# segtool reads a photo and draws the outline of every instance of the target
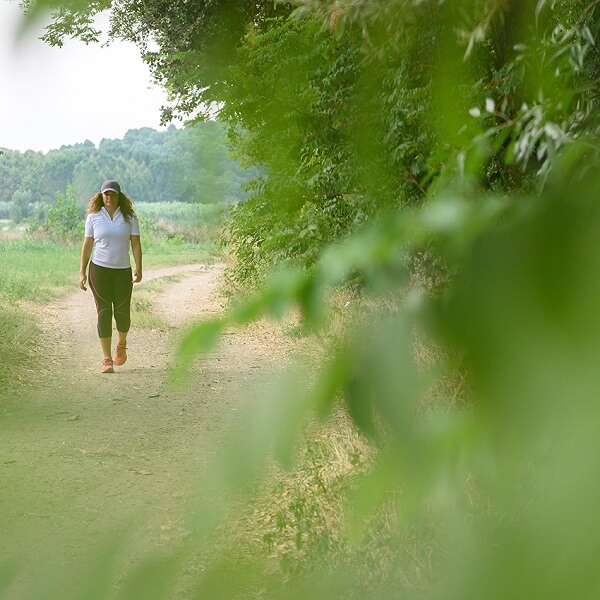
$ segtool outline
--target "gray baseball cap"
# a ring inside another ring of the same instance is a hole
[[[108,180],[103,183],[101,188],[101,192],[112,191],[118,193],[122,192],[120,186],[118,182],[113,180]]]

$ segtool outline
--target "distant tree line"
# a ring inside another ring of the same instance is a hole
[[[151,128],[134,129],[127,132],[123,139],[103,139],[97,147],[90,140],[44,153],[31,151],[21,152],[4,148],[0,166],[0,218],[12,218],[17,221],[33,216],[38,209],[53,204],[57,194],[62,194],[71,185],[77,205],[83,208],[105,179],[116,179],[134,200],[147,202],[234,203],[243,198],[242,184],[250,176],[227,154],[226,135],[223,125],[214,121],[204,121],[180,129],[172,125],[166,131],[157,131]]]

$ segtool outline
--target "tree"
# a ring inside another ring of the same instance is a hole
[[[32,194],[29,192],[21,190],[17,190],[12,197],[12,207],[10,213],[10,217],[15,223],[19,223],[24,219],[31,215]]]
[[[57,193],[53,204],[48,207],[44,222],[39,224],[40,228],[52,238],[62,243],[77,241],[80,239],[82,218],[81,211],[75,199],[73,186],[68,186],[64,194]]]
[[[99,33],[93,26],[93,17],[101,11],[111,9],[111,37],[135,42],[153,71],[157,81],[171,91],[176,106],[165,109],[164,117],[165,123],[174,116],[189,115],[205,104],[208,111],[224,80],[225,74],[239,40],[244,36],[248,25],[279,14],[289,14],[292,8],[288,3],[281,4],[266,0],[251,2],[244,0],[202,0],[198,2],[153,0],[141,4],[130,0],[118,3],[108,0],[87,3],[76,1],[68,5],[59,3],[44,38],[51,45],[62,45],[64,37],[77,37],[86,41],[97,41]],[[45,5],[43,0],[30,2],[33,12]],[[148,50],[157,45],[158,51]]]

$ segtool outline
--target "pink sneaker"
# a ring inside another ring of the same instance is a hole
[[[117,345],[113,359],[115,365],[122,366],[127,360],[126,346]]]
[[[101,371],[104,375],[104,373],[114,373],[113,364],[113,360],[110,358],[104,358],[102,364],[102,369]]]

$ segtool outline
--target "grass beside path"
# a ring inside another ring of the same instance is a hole
[[[4,303],[8,301],[11,305],[21,300],[27,300],[37,302],[46,302],[56,298],[77,280],[79,256],[80,248],[63,246],[50,242],[24,238],[19,240],[5,241],[0,241],[0,297]]]

